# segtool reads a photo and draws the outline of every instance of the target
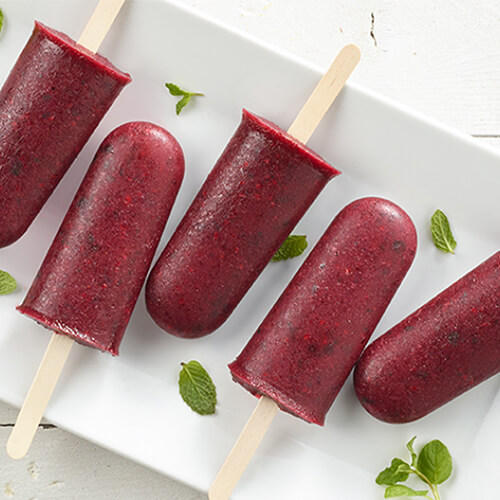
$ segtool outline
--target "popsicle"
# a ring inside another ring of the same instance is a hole
[[[18,310],[54,332],[53,341],[63,345],[66,356],[74,340],[80,343],[117,355],[120,343],[183,178],[184,158],[179,144],[167,131],[158,126],[144,122],[132,122],[115,129],[102,143],[71,205],[38,273]],[[37,425],[45,407],[38,409],[34,418],[31,406],[42,391],[38,386],[39,372],[21,412],[8,444],[8,453],[14,458],[20,458],[28,448],[35,430],[27,425]]]
[[[311,150],[270,122],[244,110],[241,123],[183,218],[152,271],[147,284],[146,299],[149,312],[158,325],[169,333],[186,338],[196,338],[211,333],[225,321],[328,181],[340,173]]]
[[[370,197],[353,201],[338,214],[236,360],[229,365],[233,379],[261,399],[248,425],[256,427],[252,420],[259,419],[260,405],[265,415],[265,428],[253,438],[252,453],[257,447],[278,408],[312,423],[323,425],[325,416],[405,276],[414,258],[417,240],[415,228],[410,218],[400,207],[385,199]],[[246,438],[246,428],[222,468],[209,493],[210,500],[227,499],[252,455],[246,451],[250,446]]]
[[[89,31],[99,30],[106,32],[123,1],[103,0],[97,15],[87,28],[85,37],[78,43],[61,33],[36,21],[33,33],[11,71],[0,92],[0,248],[12,244],[24,234],[120,92],[131,80],[129,75],[119,70],[103,57],[93,53],[100,42],[89,36]],[[94,44],[88,48],[82,44],[86,39]]]
[[[361,357],[355,370],[354,380],[356,393],[363,407],[374,417],[389,423],[405,423],[421,418],[487,379],[500,372],[500,250],[436,296],[372,343]]]
[[[359,48],[349,44],[340,53],[304,106],[287,133],[271,122],[244,110],[241,123],[200,190],[150,274],[146,288],[146,300],[148,311],[156,323],[167,332],[184,338],[197,338],[211,333],[223,324],[328,181],[340,173],[307,147],[305,144],[350,75],[360,58]]]

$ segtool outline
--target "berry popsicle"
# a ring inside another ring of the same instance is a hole
[[[359,50],[354,46],[346,46],[337,64],[345,72],[345,80],[331,78],[315,91],[287,133],[272,123],[244,110],[241,123],[185,215],[150,274],[146,288],[146,301],[149,313],[158,325],[167,332],[184,338],[195,338],[209,334],[221,326],[241,300],[286,238],[330,179],[340,173],[304,145],[344,83],[359,59]]]
[[[109,61],[61,33],[36,21],[34,31],[23,50],[0,91],[0,214],[0,248],[12,244],[23,235],[89,138],[124,86],[131,81],[130,76],[114,67]]]
[[[500,251],[497,252],[373,342],[362,355],[355,370],[354,381],[356,393],[363,407],[374,417],[389,423],[401,423],[410,422],[423,417],[476,385],[500,372]]]
[[[89,170],[73,201],[37,275],[18,310],[50,329],[67,335],[84,344],[118,355],[118,348],[183,178],[184,160],[180,145],[166,130],[147,122],[131,122],[117,128],[103,141]]]
[[[414,258],[417,240],[415,228],[409,216],[398,206],[387,200],[372,197],[360,199],[348,205],[336,217],[241,353],[229,367],[234,380],[261,399],[258,406],[263,405],[268,415],[274,406],[274,415],[278,407],[309,422],[323,425],[325,416],[405,276]],[[211,488],[211,500],[227,498],[231,492],[225,486],[233,479],[224,468],[230,468],[231,454]]]
[[[18,310],[54,332],[53,341],[64,346],[66,357],[73,339],[80,343],[117,355],[120,343],[183,178],[184,170],[184,158],[179,144],[165,129],[146,122],[133,122],[121,126],[111,133],[101,145],[72,203],[32,285]],[[32,419],[30,396],[37,381],[37,376],[23,407],[8,444],[9,455],[18,459],[24,454],[31,440],[24,418]],[[29,420],[28,424],[39,424]]]
[[[169,333],[186,338],[196,338],[211,333],[225,321],[328,181],[340,173],[298,141],[271,123],[244,110],[241,123],[171,238],[149,277],[147,287],[147,304],[149,312],[158,325]]]
[[[326,414],[411,265],[416,251],[416,233],[412,222],[405,212],[391,202],[378,198],[363,198],[350,204],[339,213],[242,352],[229,367],[234,380],[254,394],[269,396],[279,403],[280,408],[312,423],[323,425]]]

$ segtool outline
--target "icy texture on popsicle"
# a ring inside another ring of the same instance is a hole
[[[179,144],[165,129],[146,122],[132,122],[115,129],[102,143],[90,168],[78,191],[38,273],[19,311],[56,332],[69,335],[79,342],[118,355],[118,348],[183,178],[184,170],[184,158]]]
[[[149,312],[158,325],[171,334],[191,338],[203,336],[217,329],[228,317],[328,181],[340,173],[311,150],[287,134],[277,126],[244,110],[241,123],[182,220],[149,277],[146,290],[146,299]]]
[[[372,343],[360,359],[355,371],[355,389],[361,403],[369,413],[381,420],[392,423],[410,422],[424,416],[490,377],[500,372],[500,250]]]
[[[63,34],[36,22],[34,30],[0,92],[0,248],[9,245],[22,236],[72,163],[124,86],[130,82],[130,76],[113,67],[105,58],[90,52]]]
[[[416,232],[412,221],[402,209],[390,201],[378,198],[364,198],[351,203],[338,214],[239,356],[229,367],[234,380],[256,395],[266,395],[275,400],[281,408],[309,422],[323,425],[326,414],[411,265],[416,251]]]

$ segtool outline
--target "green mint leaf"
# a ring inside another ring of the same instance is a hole
[[[165,85],[168,89],[171,95],[174,96],[185,96],[187,93],[184,91],[180,89],[180,87],[172,83],[166,83]]]
[[[452,458],[446,446],[440,440],[433,440],[426,444],[419,453],[417,463],[417,469],[434,485],[440,484],[447,480],[451,474],[452,470]]]
[[[426,496],[428,492],[423,490],[414,490],[408,486],[402,485],[394,485],[387,487],[385,491],[384,498],[404,497],[404,496],[408,497],[417,496]]]
[[[12,293],[16,289],[17,285],[16,281],[10,274],[5,271],[0,270],[0,295],[6,295]]]
[[[191,92],[181,89],[178,85],[171,83],[166,83],[165,85],[169,91],[172,96],[181,96],[182,98],[177,102],[176,107],[176,114],[179,115],[182,110],[190,101],[193,96],[202,96],[205,94],[195,92]]]
[[[2,10],[0,7],[0,34],[1,32],[3,27],[4,21],[4,15]]]
[[[176,114],[179,115],[183,108],[188,104],[191,99],[191,97],[192,96],[188,95],[183,97],[177,102],[176,107]]]
[[[441,210],[437,209],[431,217],[431,232],[434,243],[437,248],[443,252],[453,254],[457,244],[452,234],[448,219],[444,213]]]
[[[376,479],[376,483],[380,485],[393,485],[399,482],[406,481],[412,471],[409,464],[398,458],[394,458],[391,463],[390,467],[388,467],[378,474]]]
[[[413,445],[414,442],[416,438],[416,436],[414,436],[406,445],[406,447],[410,453],[411,455],[411,466],[416,467],[417,455],[414,450]]]
[[[179,375],[179,387],[181,396],[186,403],[192,410],[201,415],[214,414],[217,402],[216,389],[211,378],[207,372],[198,361],[191,361],[187,363],[180,363],[183,367]]]
[[[289,235],[285,241],[279,249],[272,258],[271,261],[276,262],[280,261],[285,260],[299,256],[304,252],[308,245],[307,240],[305,235]]]

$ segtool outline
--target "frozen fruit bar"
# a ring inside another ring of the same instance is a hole
[[[234,380],[254,394],[267,396],[276,401],[281,408],[309,422],[323,425],[325,416],[410,267],[416,251],[416,231],[410,218],[402,209],[390,201],[372,197],[360,199],[348,205],[336,217],[241,353],[229,367]]]
[[[184,158],[179,144],[167,131],[158,126],[144,122],[132,122],[117,128],[102,143],[88,172],[80,187],[37,275],[19,311],[52,330],[72,337],[79,342],[117,355],[120,343],[183,178],[184,170]]]
[[[355,389],[361,403],[369,413],[381,420],[392,423],[404,423],[419,419],[490,377],[500,372],[500,250],[417,310],[371,344],[360,359],[355,371]]]
[[[194,338],[209,334],[222,325],[329,180],[340,173],[311,150],[272,123],[244,110],[241,123],[197,195],[152,271],[147,283],[146,296],[148,310],[158,325],[169,333],[183,337]]]
[[[14,242],[24,234],[122,89],[130,80],[129,76],[112,66],[105,58],[92,53],[63,34],[36,22],[33,34],[19,57],[0,92],[0,247],[4,247]]]

